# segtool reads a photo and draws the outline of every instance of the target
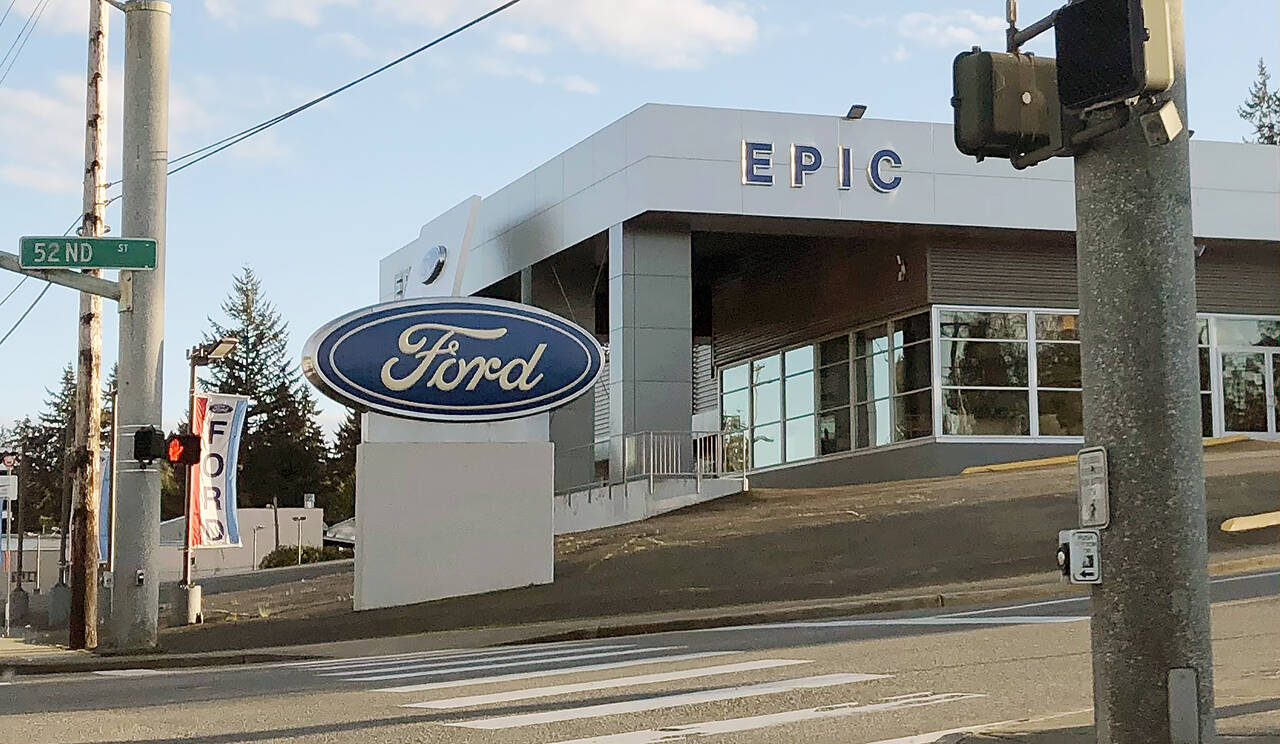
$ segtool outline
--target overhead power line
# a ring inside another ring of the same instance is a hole
[[[0,27],[3,27],[4,22],[15,4],[17,0],[10,0],[10,1],[3,15],[0,15]]]
[[[275,117],[169,161],[171,168],[167,174],[172,175],[267,129],[406,61],[415,56],[484,21],[521,2],[521,0],[510,0],[503,4],[370,72]]]
[[[0,59],[0,66],[4,66],[6,60],[9,64],[0,75],[0,85],[4,82],[32,34],[50,1],[44,0],[33,7],[25,25],[21,28],[3,59]]]
[[[34,309],[52,286],[52,283],[46,282],[46,285],[13,325],[0,339],[1,346],[17,329]],[[63,233],[64,237],[70,234],[82,221],[84,217],[79,217]],[[4,299],[7,300],[20,287],[27,277],[25,275],[23,279]],[[4,304],[1,300],[0,304]]]
[[[3,299],[0,299],[0,306],[7,302],[25,282],[30,277],[26,275],[23,275],[19,282],[7,293]]]

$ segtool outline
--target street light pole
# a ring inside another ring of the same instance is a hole
[[[146,427],[160,428],[162,421],[162,351],[165,277],[169,61],[171,4],[157,0],[129,0],[124,6],[126,16],[123,139],[123,166],[122,235],[156,239],[156,266],[153,271],[120,271],[118,381],[122,439]],[[123,462],[118,470],[117,569],[112,588],[111,643],[117,650],[147,650],[156,647],[158,637],[159,571],[157,549],[159,542],[161,463]]]
[[[1097,740],[1109,744],[1204,744],[1215,738],[1207,563],[1206,516],[1195,325],[1196,315],[1188,132],[1161,146],[1149,146],[1137,121],[1098,139],[1074,160],[1086,444],[1107,448],[1111,524],[1101,531],[1102,583],[1093,587],[1091,624]],[[1168,0],[1167,4],[1175,83],[1167,94],[1188,122],[1182,1]]]

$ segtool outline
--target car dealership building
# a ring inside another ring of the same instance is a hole
[[[594,392],[551,414],[547,428],[556,448],[556,491],[666,474],[720,475],[742,468],[756,486],[816,486],[951,474],[972,465],[1071,453],[1082,446],[1080,348],[1075,266],[1072,162],[1061,158],[1018,172],[1002,161],[975,162],[955,150],[950,125],[647,104],[485,198],[472,197],[423,226],[420,237],[381,261],[381,299],[458,293],[525,301],[558,314],[593,332],[608,351],[607,370]],[[1280,375],[1280,147],[1192,140],[1191,150],[1203,426],[1205,437],[1237,433],[1274,438],[1280,428],[1275,389]]]

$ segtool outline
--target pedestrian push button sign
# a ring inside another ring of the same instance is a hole
[[[1080,450],[1077,455],[1080,522],[1081,527],[1106,527],[1109,523],[1109,502],[1107,458],[1105,449],[1101,447],[1093,447]]]
[[[1100,584],[1102,580],[1102,573],[1100,549],[1100,531],[1095,529],[1062,530],[1059,534],[1059,546],[1058,560],[1072,584]]]

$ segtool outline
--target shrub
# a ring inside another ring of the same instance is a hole
[[[302,563],[312,563],[353,558],[354,553],[352,548],[329,546],[322,547],[303,546],[302,551]],[[298,565],[298,553],[297,546],[281,546],[263,556],[259,568],[271,568]]]

